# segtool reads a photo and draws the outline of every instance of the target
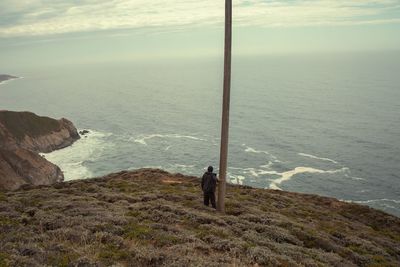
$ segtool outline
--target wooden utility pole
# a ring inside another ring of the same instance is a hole
[[[231,59],[232,37],[232,0],[225,0],[225,37],[224,60],[224,70],[223,93],[222,123],[221,130],[220,164],[219,171],[218,203],[217,206],[218,211],[225,213],[225,204],[226,178],[227,166],[228,148],[229,126],[230,95],[231,79]]]

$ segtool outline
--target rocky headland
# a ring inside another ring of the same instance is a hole
[[[64,178],[62,172],[59,167],[51,163],[37,153],[45,153],[60,149],[70,145],[75,141],[80,138],[76,128],[69,120],[63,118],[59,120],[46,117],[42,117],[30,112],[0,111],[0,189],[13,190],[25,185],[46,185],[62,181]]]
[[[3,83],[1,82],[13,79],[17,79],[18,77],[10,75],[2,74],[0,74],[0,83]]]
[[[251,188],[244,186],[227,185],[226,214],[221,214],[203,205],[199,178],[167,173],[161,170],[143,169],[131,172],[124,171],[93,179],[59,183],[48,186],[26,186],[19,190],[0,193],[0,266],[339,266],[400,266],[400,219],[377,210],[320,196]]]

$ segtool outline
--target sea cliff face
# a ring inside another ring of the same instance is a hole
[[[57,120],[51,118],[38,116],[30,112],[22,112],[0,111],[0,147],[11,149],[22,148],[38,152],[46,153],[69,146],[80,137],[72,122],[64,118]]]
[[[8,150],[0,149],[0,186],[5,189],[12,190],[17,189],[23,185],[27,184],[38,185],[48,185],[57,182],[63,181],[63,174],[59,167],[51,163],[36,153],[26,149],[19,148],[14,150]]]
[[[70,145],[80,137],[77,130],[69,120],[65,119],[56,120],[48,117],[42,117],[30,112],[0,111],[0,189],[11,190],[16,189],[25,184],[38,185],[48,185],[57,182],[63,181],[63,175],[59,167],[49,162],[37,153],[41,152],[45,153],[60,149]]]

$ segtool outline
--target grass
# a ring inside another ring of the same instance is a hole
[[[17,220],[9,218],[10,217],[0,217],[0,227],[11,226],[15,226],[19,224]]]
[[[53,254],[49,255],[47,259],[47,263],[51,266],[63,267],[67,267],[70,266],[70,263],[75,261],[76,259],[77,261],[78,255],[75,253],[61,253],[59,254]]]
[[[129,258],[129,254],[124,250],[112,244],[111,245],[107,245],[103,247],[100,251],[98,255],[98,258],[100,261],[110,265],[115,262],[125,261]]]
[[[60,126],[58,121],[54,119],[48,117],[44,117],[38,116],[33,113],[29,112],[20,112],[6,111],[2,111],[0,114],[0,123],[2,123],[8,131],[20,141],[24,138],[27,132],[31,137],[35,137],[58,131]]]
[[[0,267],[5,267],[9,265],[7,264],[9,259],[8,255],[4,253],[0,252]]]
[[[139,224],[135,222],[129,222],[124,228],[124,236],[125,238],[143,240],[147,240],[151,239],[153,230],[147,225]]]
[[[400,224],[399,218],[371,209],[324,197],[227,185],[226,215],[218,213],[213,209],[202,205],[202,196],[198,178],[171,174],[158,170],[146,169],[132,172],[122,172],[86,181],[74,181],[43,188],[37,188],[0,194],[0,265],[21,266],[220,266],[341,266],[397,266],[400,261],[400,250],[399,246]]]

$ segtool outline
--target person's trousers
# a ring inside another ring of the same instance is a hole
[[[209,202],[211,201],[211,204],[213,208],[216,208],[215,193],[213,192],[204,192],[204,205],[209,206]]]

